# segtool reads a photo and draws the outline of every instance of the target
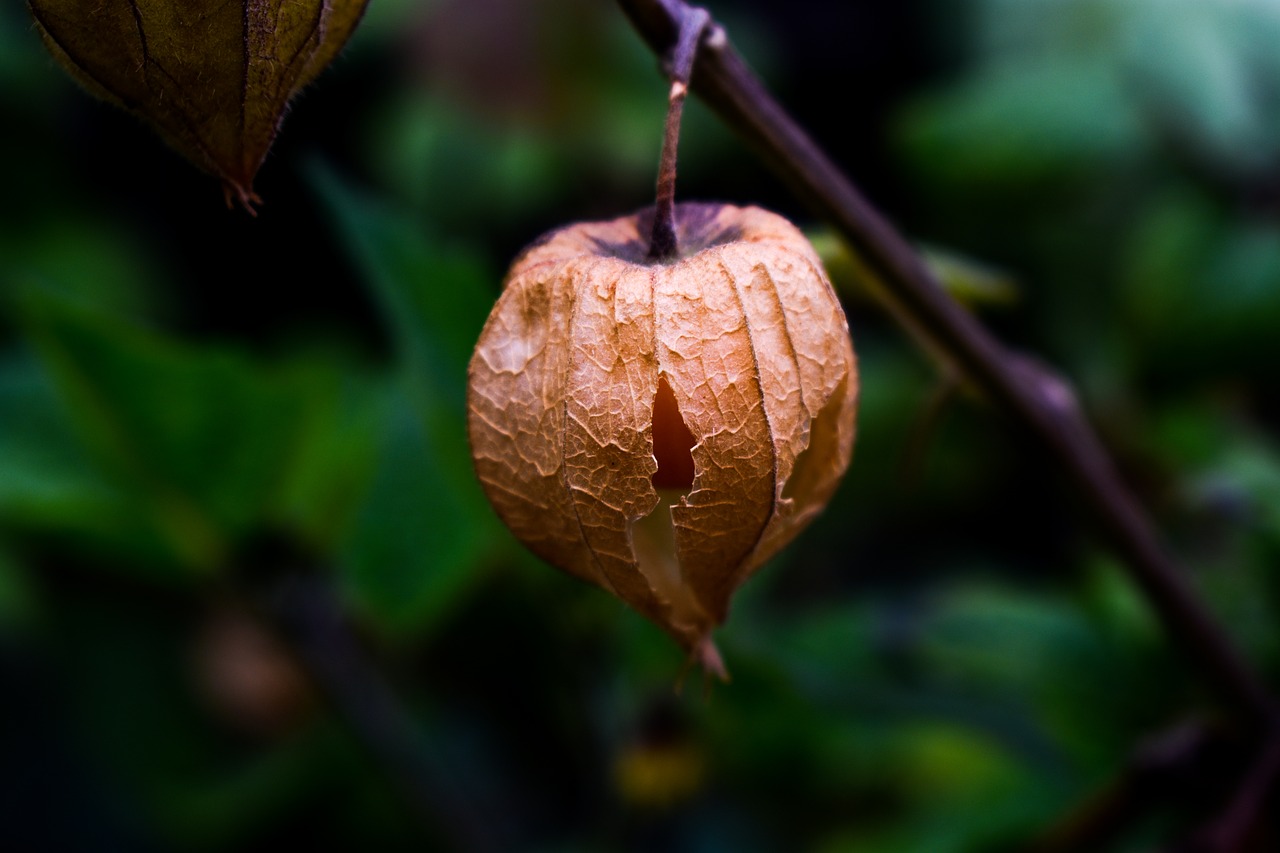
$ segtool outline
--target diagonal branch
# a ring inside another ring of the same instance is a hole
[[[1083,415],[1070,385],[1043,365],[1005,348],[971,315],[943,291],[914,250],[773,99],[730,44],[722,28],[711,25],[694,69],[693,90],[768,162],[814,212],[835,227],[884,285],[895,314],[918,330],[987,395],[1039,438],[1079,489],[1172,638],[1181,645],[1224,706],[1247,728],[1263,728],[1276,713],[1268,690],[1197,597],[1182,572],[1161,545],[1152,526]],[[690,11],[684,0],[618,0],[635,27],[658,56],[665,55],[676,39],[678,24]]]
[[[1280,776],[1280,737],[1273,735],[1249,768],[1223,813],[1212,823],[1185,843],[1175,848],[1171,853],[1230,853],[1251,849],[1264,849],[1264,844],[1254,848],[1248,846],[1252,835],[1258,828],[1259,822],[1268,817],[1267,802],[1274,796]]]

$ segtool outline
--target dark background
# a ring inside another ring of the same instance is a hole
[[[683,670],[679,649],[619,603],[536,562],[496,522],[471,478],[461,424],[465,359],[511,258],[536,235],[565,223],[621,215],[651,202],[666,92],[655,62],[613,4],[576,0],[375,0],[347,50],[294,104],[255,185],[264,202],[256,217],[224,208],[219,184],[170,152],[140,121],[85,95],[45,54],[20,5],[0,10],[0,139],[6,201],[0,214],[0,749],[0,816],[21,849],[264,849],[287,841],[328,848],[947,851],[1010,848],[1044,831],[1118,773],[1140,742],[1213,712],[1212,703],[1050,462],[1000,413],[963,389],[893,324],[819,223],[698,103],[686,111],[678,197],[764,205],[812,233],[845,300],[862,370],[858,444],[849,477],[821,520],[743,589],[719,640],[734,682],[707,687]],[[870,198],[933,258],[946,285],[1002,337],[1063,369],[1210,609],[1267,677],[1276,676],[1280,491],[1276,328],[1280,328],[1279,15],[1262,4],[962,1],[897,4],[798,0],[711,6],[760,75]],[[1114,849],[1144,849],[1209,819],[1230,787],[1168,797],[1127,824]]]

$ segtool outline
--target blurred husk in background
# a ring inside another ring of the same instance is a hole
[[[4,816],[15,846],[39,849],[258,849],[287,840],[330,850],[368,842],[505,848],[929,851],[994,849],[1030,838],[1121,771],[1138,743],[1203,711],[1205,698],[1060,482],[1012,426],[963,393],[885,317],[858,268],[712,117],[691,101],[682,145],[680,197],[764,205],[809,228],[826,252],[859,346],[863,388],[856,459],[832,506],[789,550],[742,589],[721,643],[735,682],[704,699],[699,684],[671,696],[682,658],[666,637],[606,595],[534,564],[493,518],[470,471],[462,419],[466,361],[508,263],[525,242],[562,222],[624,215],[650,201],[666,92],[653,60],[612,4],[378,0],[327,72],[299,96],[257,178],[259,217],[226,211],[203,176],[128,115],[85,97],[49,59],[22,8],[0,10],[0,154],[8,197],[0,222],[0,657]],[[1277,676],[1280,536],[1279,364],[1280,219],[1280,12],[1267,3],[971,0],[963,3],[834,4],[712,6],[748,59],[880,207],[931,251],[947,284],[1006,339],[1062,367],[1223,625],[1272,680]],[[1226,783],[1168,798],[1126,825],[1116,850],[1160,843],[1210,818],[1230,789]],[[307,656],[326,637],[382,681],[345,683]],[[315,580],[336,607],[297,626],[274,617]],[[343,704],[344,689],[379,696],[386,685],[400,710],[364,717]],[[420,759],[421,779],[387,761],[378,736]]]
[[[197,166],[221,178],[228,207],[236,200],[249,212],[262,200],[253,192],[253,180],[274,139],[291,99],[329,64],[345,44],[364,12],[367,0],[343,0],[282,3],[265,0],[190,2],[179,5],[132,0],[28,0],[28,7],[44,44],[60,65],[91,93],[127,110],[149,123],[173,148]]]

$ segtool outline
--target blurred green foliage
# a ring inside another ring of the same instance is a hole
[[[821,520],[742,591],[720,640],[734,683],[673,693],[683,662],[670,641],[610,597],[537,564],[494,519],[472,476],[463,423],[466,360],[508,263],[521,244],[566,221],[628,213],[651,198],[665,93],[654,62],[610,3],[375,2],[346,54],[298,101],[262,174],[260,219],[221,210],[215,181],[193,173],[130,119],[86,98],[47,59],[18,7],[0,9],[0,149],[9,197],[0,218],[0,654],[4,821],[20,849],[265,849],[287,841],[320,848],[442,846],[477,831],[509,850],[929,851],[1000,849],[1031,837],[1118,772],[1139,742],[1208,708],[1199,683],[1045,459],[1002,417],[960,390],[892,324],[848,259],[706,112],[692,106],[682,149],[681,192],[775,201],[816,236],[846,297],[862,374],[858,445],[849,478]],[[923,60],[886,117],[881,159],[847,161],[853,177],[887,174],[879,201],[928,251],[950,287],[1012,342],[1062,366],[1219,620],[1266,673],[1280,676],[1280,445],[1280,229],[1280,13],[1271,4],[1114,0],[972,0],[911,5],[913,26],[895,30]],[[369,658],[399,694],[420,747],[453,799],[412,805],[348,717],[317,696],[271,633],[224,629],[298,564],[332,586]],[[875,87],[879,80],[786,77],[788,30],[757,3],[721,10],[735,39],[802,114],[849,109],[823,87]],[[1212,803],[1138,823],[1116,849],[1136,849],[1206,818]],[[820,141],[841,159],[862,142],[833,136]],[[829,4],[799,4],[792,14],[836,14]]]

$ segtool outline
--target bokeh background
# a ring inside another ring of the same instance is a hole
[[[0,817],[10,850],[267,850],[289,841],[323,849],[966,851],[1012,849],[1046,831],[1121,772],[1138,745],[1213,711],[1198,679],[1124,575],[1053,464],[1005,417],[965,390],[890,320],[819,223],[698,103],[686,110],[678,197],[760,204],[792,217],[823,247],[847,307],[863,374],[858,445],[847,481],[821,520],[741,590],[719,640],[733,683],[704,686],[669,639],[610,597],[538,563],[497,523],[472,479],[463,428],[464,364],[509,262],[524,243],[559,224],[622,215],[651,202],[666,92],[655,62],[613,4],[594,0],[375,0],[346,52],[295,104],[256,185],[265,202],[256,218],[224,209],[218,183],[181,161],[134,119],[89,98],[46,56],[21,3],[0,8]],[[1212,612],[1273,684],[1280,666],[1280,5],[1262,0],[858,0],[710,3],[745,56],[821,144],[932,259],[948,286],[1006,340],[1063,369]],[[1209,819],[1229,791],[1213,777],[1136,815],[1113,848],[1145,850]]]

